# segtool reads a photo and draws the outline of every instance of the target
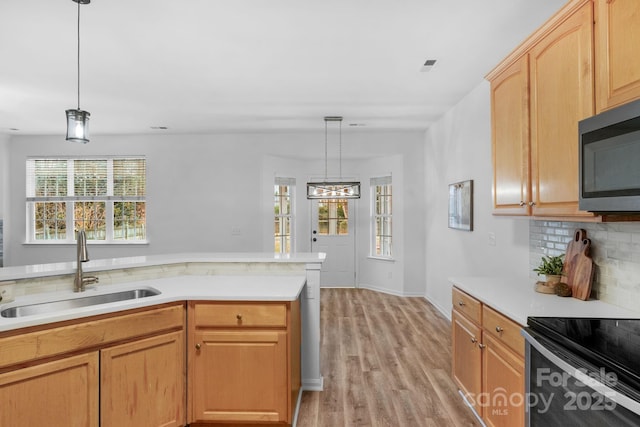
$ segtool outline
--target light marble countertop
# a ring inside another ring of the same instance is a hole
[[[570,297],[561,297],[551,294],[544,294],[535,292],[534,287],[536,280],[526,277],[515,278],[495,277],[452,277],[448,280],[458,288],[507,316],[521,325],[527,326],[527,316],[552,317],[585,317],[608,318],[640,318],[640,312],[626,309],[597,300],[584,301]]]
[[[276,275],[256,276],[245,275],[181,276],[144,280],[117,285],[94,286],[81,293],[70,291],[59,291],[18,297],[10,303],[0,304],[0,309],[22,305],[53,301],[70,298],[87,297],[100,294],[143,288],[152,288],[161,292],[159,295],[136,299],[57,311],[49,314],[38,314],[17,318],[0,318],[0,332],[33,326],[132,309],[185,300],[255,301],[293,301],[299,297],[306,282],[306,277],[289,275],[283,276]]]
[[[240,253],[186,253],[140,256],[92,260],[83,264],[83,271],[89,272],[175,264],[186,263],[299,263],[322,263],[327,255],[323,253],[301,253],[285,254],[264,252],[254,253]],[[75,261],[66,262],[15,266],[0,268],[0,282],[5,281],[71,274],[75,273],[76,265]]]

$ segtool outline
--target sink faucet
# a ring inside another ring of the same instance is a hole
[[[98,283],[98,277],[92,276],[83,277],[82,263],[89,261],[88,250],[87,252],[86,235],[84,229],[80,229],[77,234],[77,267],[74,282],[74,292],[81,292],[85,291],[85,286],[88,284]]]

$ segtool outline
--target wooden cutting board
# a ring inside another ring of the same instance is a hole
[[[582,252],[584,248],[584,242],[587,237],[587,231],[584,229],[575,229],[573,239],[568,243],[566,252],[564,260],[563,271],[561,281],[571,286],[569,282],[569,272],[573,270],[573,265],[574,257],[578,254]]]
[[[589,239],[584,239],[582,251],[572,258],[572,264],[568,284],[572,290],[572,296],[581,300],[588,300],[590,296],[594,269],[593,262],[590,256],[588,255],[591,243]]]

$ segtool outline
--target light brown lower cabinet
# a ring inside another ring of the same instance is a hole
[[[85,354],[64,358],[7,372],[0,374],[0,426],[36,426],[59,427],[97,427],[99,408],[98,365],[99,355],[97,351]]]
[[[188,354],[189,370],[189,392],[190,422],[195,425],[223,423],[268,423],[286,425],[291,425],[298,394],[301,385],[300,370],[300,324],[299,301],[270,303],[204,302],[190,302],[188,310],[189,336]]]
[[[177,331],[107,348],[101,351],[100,390],[101,414],[100,412],[101,427],[150,426],[177,427],[184,425],[185,417],[185,353],[184,331]]]
[[[180,303],[126,312],[0,334],[0,426],[92,427],[96,426],[141,427],[185,426],[185,385],[186,372],[184,344],[185,306]]]
[[[520,326],[497,311],[454,287],[453,291],[452,332],[452,376],[465,398],[472,406],[487,426],[500,427],[517,427],[525,425],[525,393],[524,340],[520,334]]]

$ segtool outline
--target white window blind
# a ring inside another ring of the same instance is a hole
[[[86,231],[88,240],[101,241],[107,243],[146,242],[146,161],[144,157],[97,157],[95,158],[31,158],[26,161],[27,187],[26,191],[27,215],[27,241],[34,243],[66,243],[75,241],[76,231],[82,229]]]

